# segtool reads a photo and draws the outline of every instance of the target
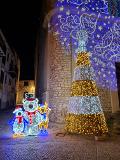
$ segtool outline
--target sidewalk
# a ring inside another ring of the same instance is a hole
[[[12,139],[12,132],[11,127],[7,124],[10,118],[11,120],[12,116],[12,112],[5,112],[2,114],[0,114],[0,125],[1,123],[0,130],[0,160],[34,160],[32,159],[39,160],[119,160],[120,158],[120,137],[118,136],[109,137],[106,141],[95,141],[93,136],[70,135],[64,134],[60,134],[62,131],[59,126],[59,124],[56,124],[50,123],[49,128],[49,135],[45,136],[40,136],[36,137],[32,136],[16,139]]]

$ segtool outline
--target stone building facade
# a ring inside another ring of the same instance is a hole
[[[20,70],[20,62],[19,58],[16,53],[15,50],[11,49],[11,48],[8,44],[5,37],[4,36],[1,30],[0,33],[0,109],[6,109],[10,107],[14,107],[16,102],[16,82],[20,81],[19,80]]]
[[[22,104],[22,101],[25,95],[25,93],[30,93],[34,94],[35,92],[35,87],[34,80],[21,80],[17,83],[16,87],[17,89],[16,104]]]
[[[74,61],[72,57],[72,50],[71,53],[67,54],[64,48],[63,49],[59,43],[59,42],[57,37],[51,29],[51,32],[48,31],[48,24],[51,17],[54,14],[55,10],[51,10],[52,6],[53,6],[53,2],[51,0],[51,6],[49,1],[48,11],[45,12],[49,14],[46,14],[43,25],[43,30],[42,28],[39,35],[40,37],[42,33],[42,42],[40,39],[37,41],[36,50],[36,59],[37,63],[35,68],[37,68],[35,78],[36,76],[36,95],[39,99],[42,102],[47,101],[47,102],[51,108],[50,119],[50,121],[61,123],[64,123],[64,119],[67,112],[67,108],[69,105],[69,99],[71,91],[71,84],[73,75],[74,65]],[[113,91],[109,89],[105,89],[98,86],[99,93],[102,106],[105,113],[112,113],[116,112],[120,110],[119,105],[118,95],[118,91]]]

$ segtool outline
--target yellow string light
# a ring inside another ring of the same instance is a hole
[[[71,133],[86,134],[90,134],[99,135],[104,134],[108,132],[108,129],[106,125],[104,114],[100,113],[102,114],[82,114],[78,115],[74,114],[69,114],[66,116],[66,120],[67,124],[65,128],[66,131]]]
[[[74,114],[73,112],[69,112],[66,117],[66,126],[65,130],[70,133],[84,134],[88,134],[101,135],[107,133],[108,131],[107,125],[105,119],[104,114],[101,110],[101,108],[97,108],[101,111],[98,113],[99,112],[94,113],[80,114]],[[80,79],[82,80],[76,80],[72,82],[71,92],[71,96],[73,97],[77,97],[81,96],[82,97],[87,96],[89,99],[89,96],[91,101],[91,97],[95,96],[94,97],[94,99],[98,97],[98,92],[97,87],[95,81],[88,79],[90,80],[83,79],[85,80]],[[77,67],[83,67],[88,66],[89,68],[90,64],[89,56],[88,52],[79,52],[77,56],[77,60],[76,63]],[[98,107],[101,107],[99,103]],[[84,106],[79,106],[82,107]]]
[[[71,95],[72,96],[98,96],[98,91],[97,90],[96,83],[94,81],[88,80],[78,80],[80,81],[76,81],[72,82]]]
[[[90,65],[89,54],[86,52],[80,52],[79,54],[78,52],[76,63],[77,66],[83,66]]]

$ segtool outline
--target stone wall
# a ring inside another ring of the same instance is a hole
[[[58,41],[52,33],[49,33],[48,36],[48,51],[47,49],[48,55],[48,73],[47,82],[48,94],[49,106],[50,106],[52,110],[50,116],[50,120],[56,122],[60,122],[60,123],[64,122],[64,118],[66,114],[70,95],[71,79],[71,54],[67,55],[65,54],[65,50],[62,48],[61,47]]]
[[[103,111],[106,112],[112,112],[111,99],[111,97],[110,90],[109,90],[102,88],[98,87],[100,101],[102,106]]]

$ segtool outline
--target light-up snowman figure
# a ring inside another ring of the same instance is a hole
[[[23,107],[25,111],[24,112],[24,117],[28,123],[25,127],[25,135],[38,135],[39,133],[39,128],[38,126],[41,121],[41,115],[38,109],[38,104],[39,106],[38,102],[38,99],[33,97],[25,97],[27,98],[23,99]]]
[[[25,126],[28,122],[25,120],[24,116],[24,112],[22,108],[22,105],[17,105],[14,111],[13,112],[15,116],[13,120],[12,119],[12,124],[14,135],[13,133],[13,138],[17,137],[21,137],[24,136],[24,132]]]

